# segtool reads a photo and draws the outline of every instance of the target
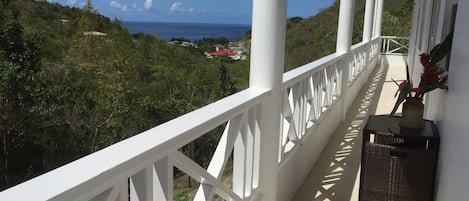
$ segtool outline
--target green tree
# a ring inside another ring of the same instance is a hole
[[[93,10],[92,3],[91,5],[91,0],[86,0],[85,5],[83,7],[83,11],[86,12],[92,12]]]
[[[38,45],[40,39],[33,36],[24,36],[23,32],[23,28],[16,20],[19,14],[15,8],[4,1],[0,6],[0,145],[1,149],[0,156],[0,175],[3,175],[0,179],[0,188],[19,182],[33,173],[35,169],[40,169],[40,161],[34,160],[36,153],[35,137],[32,131],[37,125],[35,121],[36,114],[30,110],[35,102],[34,96],[37,84],[37,74],[40,70],[41,66]],[[23,158],[33,159],[33,162],[28,161]]]
[[[220,80],[220,98],[222,98],[233,94],[237,91],[235,87],[235,84],[227,70],[226,66],[222,65],[221,65],[219,69],[220,75],[219,82]]]

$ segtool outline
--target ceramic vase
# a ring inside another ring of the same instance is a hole
[[[403,104],[402,111],[402,115],[400,125],[401,128],[414,129],[419,129],[423,128],[423,119],[424,105],[421,98],[409,97],[408,97]]]

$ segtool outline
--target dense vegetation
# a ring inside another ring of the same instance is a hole
[[[199,48],[173,46],[155,37],[143,34],[130,35],[117,19],[110,20],[95,11],[89,1],[82,9],[67,7],[42,1],[18,0],[14,1],[0,1],[0,190],[25,180],[169,120],[247,87],[249,61],[232,62],[229,58],[220,57],[211,60],[203,58],[203,52],[209,50],[214,44],[227,43],[226,39],[204,39],[197,41]],[[337,24],[338,1],[333,6],[308,19],[292,18],[288,20],[286,70],[334,52]],[[394,0],[386,2],[383,30],[383,35],[407,35],[408,27],[399,24],[410,18],[411,0]],[[221,128],[217,128],[205,138],[183,148],[184,152],[205,167],[212,153],[206,146],[214,147]],[[363,10],[358,9],[354,33],[354,42],[360,42]],[[364,0],[357,0],[357,7],[363,8]],[[387,30],[388,25],[393,27],[391,31]]]
[[[337,30],[339,7],[339,1],[335,1],[331,7],[324,9],[315,16],[305,19],[298,17],[290,18],[287,22],[286,56],[285,61],[285,70],[287,71],[333,53],[336,47]],[[405,36],[409,36],[410,25],[411,21],[411,15],[413,0],[385,0],[382,21],[382,35]],[[352,40],[354,45],[362,41],[364,14],[365,0],[356,0],[355,7],[355,15]]]
[[[177,47],[157,38],[142,34],[131,36],[118,20],[110,20],[100,15],[88,4],[82,9],[66,7],[41,1],[0,1],[0,158],[0,189],[4,188],[61,165],[188,112],[247,87],[248,61],[232,62],[227,58],[206,59],[201,49]],[[91,31],[105,33],[104,36],[83,34]],[[193,147],[194,150],[203,150],[203,147]]]

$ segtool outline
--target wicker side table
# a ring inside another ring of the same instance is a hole
[[[369,116],[363,132],[363,138],[360,181],[359,200],[364,201],[405,201],[409,200],[424,201],[429,201],[433,200],[434,182],[439,143],[439,136],[438,131],[434,123],[430,121],[424,120],[424,128],[420,130],[401,130],[399,126],[400,117],[390,117],[386,115],[372,116]]]

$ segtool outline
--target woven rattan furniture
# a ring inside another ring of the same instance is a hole
[[[404,130],[399,127],[400,117],[390,117],[387,115],[370,115],[363,131],[363,138],[360,181],[359,200],[364,201],[429,201],[433,200],[434,181],[439,143],[439,136],[438,131],[434,123],[430,121],[424,120],[424,128],[417,130]]]

